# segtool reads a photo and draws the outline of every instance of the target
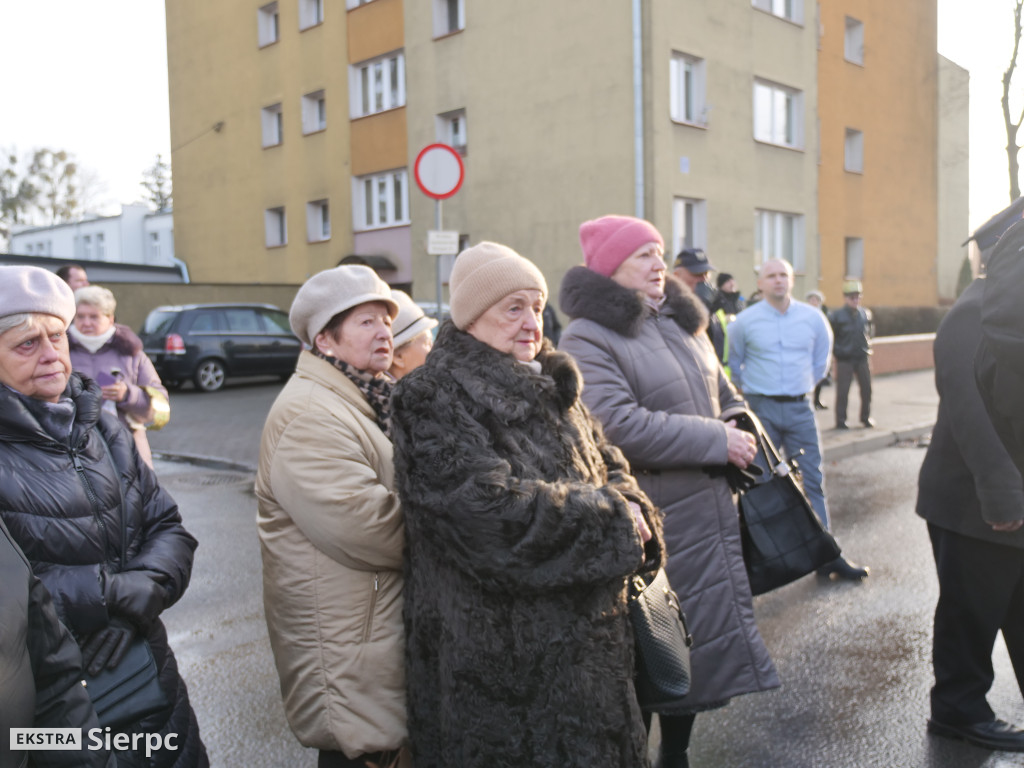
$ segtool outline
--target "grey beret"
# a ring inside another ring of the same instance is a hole
[[[364,303],[378,301],[387,304],[393,320],[400,309],[392,296],[390,286],[369,267],[362,265],[344,265],[315,274],[301,286],[294,299],[289,314],[289,321],[295,335],[306,345],[312,347],[315,338],[336,314]]]
[[[412,298],[402,291],[392,289],[392,295],[399,307],[399,312],[393,323],[394,346],[396,350],[404,344],[412,340],[422,333],[437,326],[437,320],[427,316],[421,307],[414,302]]]
[[[49,314],[59,318],[65,323],[65,329],[70,325],[76,313],[76,305],[73,292],[67,284],[54,273],[42,268],[31,266],[0,266],[0,318],[16,314],[29,313]]]

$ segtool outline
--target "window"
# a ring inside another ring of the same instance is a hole
[[[795,148],[801,148],[803,144],[803,97],[800,91],[764,81],[754,81],[754,138],[759,141]]]
[[[437,140],[450,146],[465,154],[467,143],[467,136],[466,113],[464,109],[460,109],[437,116]]]
[[[232,332],[250,334],[260,333],[262,330],[259,318],[256,311],[248,309],[228,309],[224,310],[224,316],[227,321],[227,328]]]
[[[670,113],[673,121],[701,125],[706,125],[705,82],[705,60],[680,53],[672,53],[670,65]]]
[[[433,14],[434,26],[434,37],[438,37],[456,32],[465,28],[464,11],[464,0],[434,0],[434,10]]]
[[[755,215],[755,268],[759,268],[768,259],[783,259],[791,263],[795,272],[803,272],[805,268],[805,257],[803,223],[802,215],[766,210],[756,210]]]
[[[307,241],[312,242],[317,242],[329,240],[331,235],[330,227],[329,204],[327,200],[319,200],[307,203],[306,209],[307,219]]]
[[[346,6],[348,9],[352,9],[373,1],[371,0],[346,0]]]
[[[351,117],[356,118],[403,106],[405,102],[404,54],[397,53],[350,67],[350,109]]]
[[[96,248],[96,259],[101,260],[105,259],[105,237],[103,233],[97,233],[95,242]]]
[[[287,314],[278,310],[267,309],[259,311],[265,330],[271,333],[292,335],[291,325]]]
[[[803,22],[803,0],[752,0],[753,7],[779,17],[799,24]]]
[[[214,311],[207,311],[205,312],[198,312],[195,316],[189,329],[190,333],[209,333],[218,332],[222,327],[226,328],[226,321],[222,322],[221,313]]]
[[[149,235],[149,253],[152,260],[157,261],[160,259],[161,254],[159,233],[151,232]]]
[[[258,42],[261,47],[277,42],[279,39],[279,25],[278,2],[273,2],[259,8],[258,13]]]
[[[859,130],[847,128],[845,134],[844,166],[845,170],[859,173],[863,173],[863,133]]]
[[[262,129],[262,146],[265,147],[275,146],[282,143],[283,137],[283,116],[281,103],[263,108],[261,113]]]
[[[299,28],[302,30],[321,24],[324,20],[324,11],[323,0],[300,0],[299,9]]]
[[[864,61],[864,27],[863,23],[850,17],[845,17],[845,24],[844,49],[844,58],[848,61],[856,64],[863,65]]]
[[[320,90],[302,97],[302,128],[304,135],[326,129],[326,105],[324,91]]]
[[[265,214],[265,240],[267,248],[282,246],[287,244],[286,216],[284,207],[266,209]]]
[[[672,206],[672,238],[666,258],[670,262],[673,257],[685,248],[706,248],[706,201],[702,200],[683,198],[674,198]]]
[[[407,170],[402,169],[396,171],[353,179],[353,214],[354,230],[363,230],[409,223]]]
[[[90,235],[84,235],[82,239],[83,247],[83,258],[88,260],[92,260],[92,239]]]
[[[850,277],[861,279],[864,277],[864,269],[863,238],[849,237],[845,239],[845,270],[844,274]]]

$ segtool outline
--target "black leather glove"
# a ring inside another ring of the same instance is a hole
[[[107,574],[104,587],[104,596],[109,613],[129,619],[138,627],[145,631],[160,614],[166,605],[167,593],[161,583],[167,579],[164,575],[153,571],[139,570]]]
[[[88,637],[82,646],[83,665],[91,676],[98,675],[104,667],[114,669],[120,663],[128,649],[130,644],[136,633],[136,628],[130,623],[121,619],[114,618],[107,627],[94,633]]]
[[[761,482],[764,473],[761,467],[754,463],[752,463],[744,469],[731,464],[727,465],[725,475],[731,489],[735,492],[741,492],[749,490]]]
[[[704,468],[704,472],[710,477],[715,478],[724,476],[733,492],[740,492],[748,490],[760,483],[764,474],[763,469],[756,463],[751,463],[744,469],[730,463],[725,465],[718,465]]]

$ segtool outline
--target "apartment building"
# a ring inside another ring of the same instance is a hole
[[[170,211],[153,213],[145,204],[122,205],[120,214],[112,216],[88,216],[79,221],[40,227],[14,227],[10,236],[8,249],[10,254],[58,259],[85,264],[91,262],[156,266],[172,266],[176,264],[174,248],[173,215]]]
[[[464,244],[488,238],[509,244],[539,264],[555,293],[565,271],[581,260],[576,228],[583,220],[609,213],[642,215],[664,234],[669,258],[684,245],[704,247],[718,268],[734,273],[748,294],[762,259],[779,255],[795,265],[798,293],[837,281],[848,270],[846,239],[862,238],[865,289],[880,299],[893,274],[882,269],[897,222],[873,216],[904,197],[914,197],[914,225],[932,228],[916,251],[902,238],[898,259],[909,259],[916,274],[935,261],[937,172],[935,0],[915,0],[896,9],[877,0],[827,3],[827,14],[809,0],[518,0],[514,3],[467,0],[225,0],[179,0],[166,6],[177,249],[196,282],[298,283],[347,257],[362,258],[394,284],[411,285],[418,298],[433,298],[436,260],[426,255],[427,231],[435,228],[436,202],[418,191],[412,167],[421,148],[441,140],[462,154],[466,181],[442,206],[443,229],[457,230]],[[840,94],[853,78],[830,65],[832,16],[845,14],[864,23],[865,73],[876,78],[854,103]],[[836,171],[836,129],[861,130],[865,145],[861,188]],[[918,276],[895,285],[894,303],[935,303]],[[883,121],[875,112],[902,99],[910,102]],[[887,193],[865,209],[866,196]],[[918,149],[900,151],[911,136]],[[893,75],[912,65],[908,78]]]
[[[954,262],[957,271],[964,252],[960,247],[967,231],[966,121],[961,133],[940,119],[940,93],[954,94],[940,79],[940,62],[936,51],[937,11],[935,2],[884,3],[877,0],[848,0],[821,3],[818,81],[821,146],[819,216],[822,286],[834,305],[839,301],[841,283],[846,274],[864,280],[867,301],[875,305],[933,305],[939,295],[940,263]],[[939,195],[944,186],[954,207],[939,218]],[[966,120],[966,76],[963,72],[964,90],[954,111]],[[963,150],[963,167],[950,168],[958,144]],[[944,236],[940,248],[940,233],[952,225],[958,233]],[[949,147],[939,144],[941,127]],[[940,184],[940,165],[949,169]],[[947,279],[942,294],[950,292]],[[953,257],[939,260],[942,253]]]

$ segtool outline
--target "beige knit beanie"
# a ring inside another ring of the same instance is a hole
[[[459,254],[456,259],[449,280],[451,318],[458,329],[464,330],[492,306],[515,290],[531,289],[540,290],[546,299],[547,287],[544,276],[533,263],[505,245],[487,241],[483,241]]]

